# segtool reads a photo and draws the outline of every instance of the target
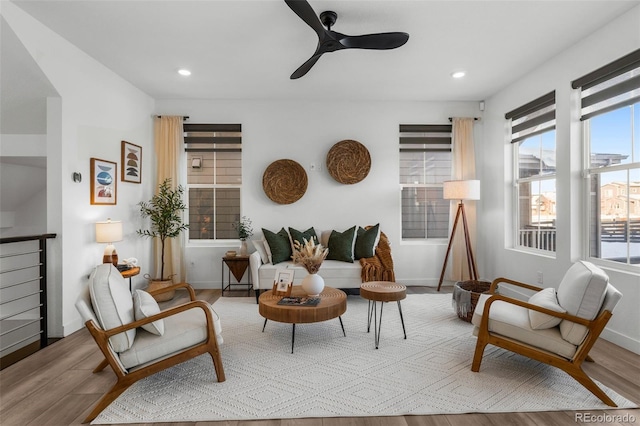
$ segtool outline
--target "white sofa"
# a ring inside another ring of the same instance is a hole
[[[292,260],[288,260],[273,264],[268,261],[269,255],[262,250],[263,240],[254,240],[254,246],[258,249],[250,255],[250,273],[257,299],[261,291],[271,290],[275,279],[276,271],[280,269],[294,270],[294,285],[299,285],[302,280],[308,273],[304,267],[294,264]],[[325,280],[325,285],[345,290],[349,293],[357,293],[362,283],[362,267],[359,259],[354,259],[353,263],[337,260],[324,260],[318,273]],[[320,242],[324,247],[328,247],[328,241],[332,230],[321,232],[316,231]],[[374,253],[380,239],[379,224],[374,227],[378,233],[374,245]]]
[[[300,284],[300,281],[308,274],[304,267],[295,264],[291,261],[281,262],[275,265],[269,263],[263,264],[259,253],[256,251],[250,255],[250,264],[253,287],[255,291],[272,289],[275,277],[276,270],[281,269],[288,269],[294,271],[294,285]],[[325,285],[336,288],[345,289],[359,289],[362,282],[361,275],[361,266],[358,260],[351,263],[334,260],[324,260],[318,274],[325,280]]]

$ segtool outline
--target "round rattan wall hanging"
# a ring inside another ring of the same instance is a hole
[[[295,202],[301,198],[306,191],[308,182],[307,175],[303,167],[298,163],[289,159],[282,159],[273,162],[268,166],[263,175],[263,189],[268,198],[279,204],[290,204]]]
[[[345,184],[354,184],[359,182],[366,178],[370,170],[371,164],[370,154],[364,145],[354,140],[344,140],[337,143],[332,147],[327,155],[327,169],[332,177],[338,182]]]

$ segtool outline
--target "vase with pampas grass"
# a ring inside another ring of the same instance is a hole
[[[301,282],[301,286],[307,295],[312,296],[317,296],[324,290],[324,279],[318,273],[319,270],[328,253],[328,248],[324,248],[321,244],[316,244],[313,237],[308,241],[304,238],[302,245],[298,240],[294,241],[294,251],[292,257],[293,262],[301,265],[307,270],[308,274]]]

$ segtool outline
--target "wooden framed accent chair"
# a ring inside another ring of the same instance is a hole
[[[479,371],[486,345],[491,344],[561,369],[570,375],[606,404],[615,408],[615,403],[582,369],[583,361],[592,361],[588,354],[612,315],[613,310],[623,295],[608,282],[608,276],[599,268],[588,262],[580,261],[573,264],[564,276],[557,289],[553,288],[544,289],[505,278],[499,278],[493,281],[488,293],[480,295],[472,320],[477,342],[471,369],[475,372]],[[501,282],[537,292],[526,301],[520,300],[496,293]]]
[[[117,382],[98,402],[86,419],[86,424],[91,421],[133,383],[155,373],[205,353],[210,353],[218,382],[226,381],[219,348],[222,341],[219,317],[208,302],[196,300],[193,288],[186,283],[178,284],[148,293],[137,289],[132,296],[125,280],[114,266],[110,263],[97,266],[89,277],[89,283],[77,300],[76,306],[91,334],[105,358],[95,369],[94,374],[101,371],[109,365],[117,377]],[[179,289],[188,291],[190,298],[189,302],[162,311],[151,295]]]

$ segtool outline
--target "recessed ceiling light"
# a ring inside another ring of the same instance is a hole
[[[451,74],[452,77],[458,79],[464,77],[466,73],[463,71],[456,71]]]
[[[189,70],[185,69],[179,69],[178,72],[180,75],[185,76],[190,76],[191,74],[191,72]]]

